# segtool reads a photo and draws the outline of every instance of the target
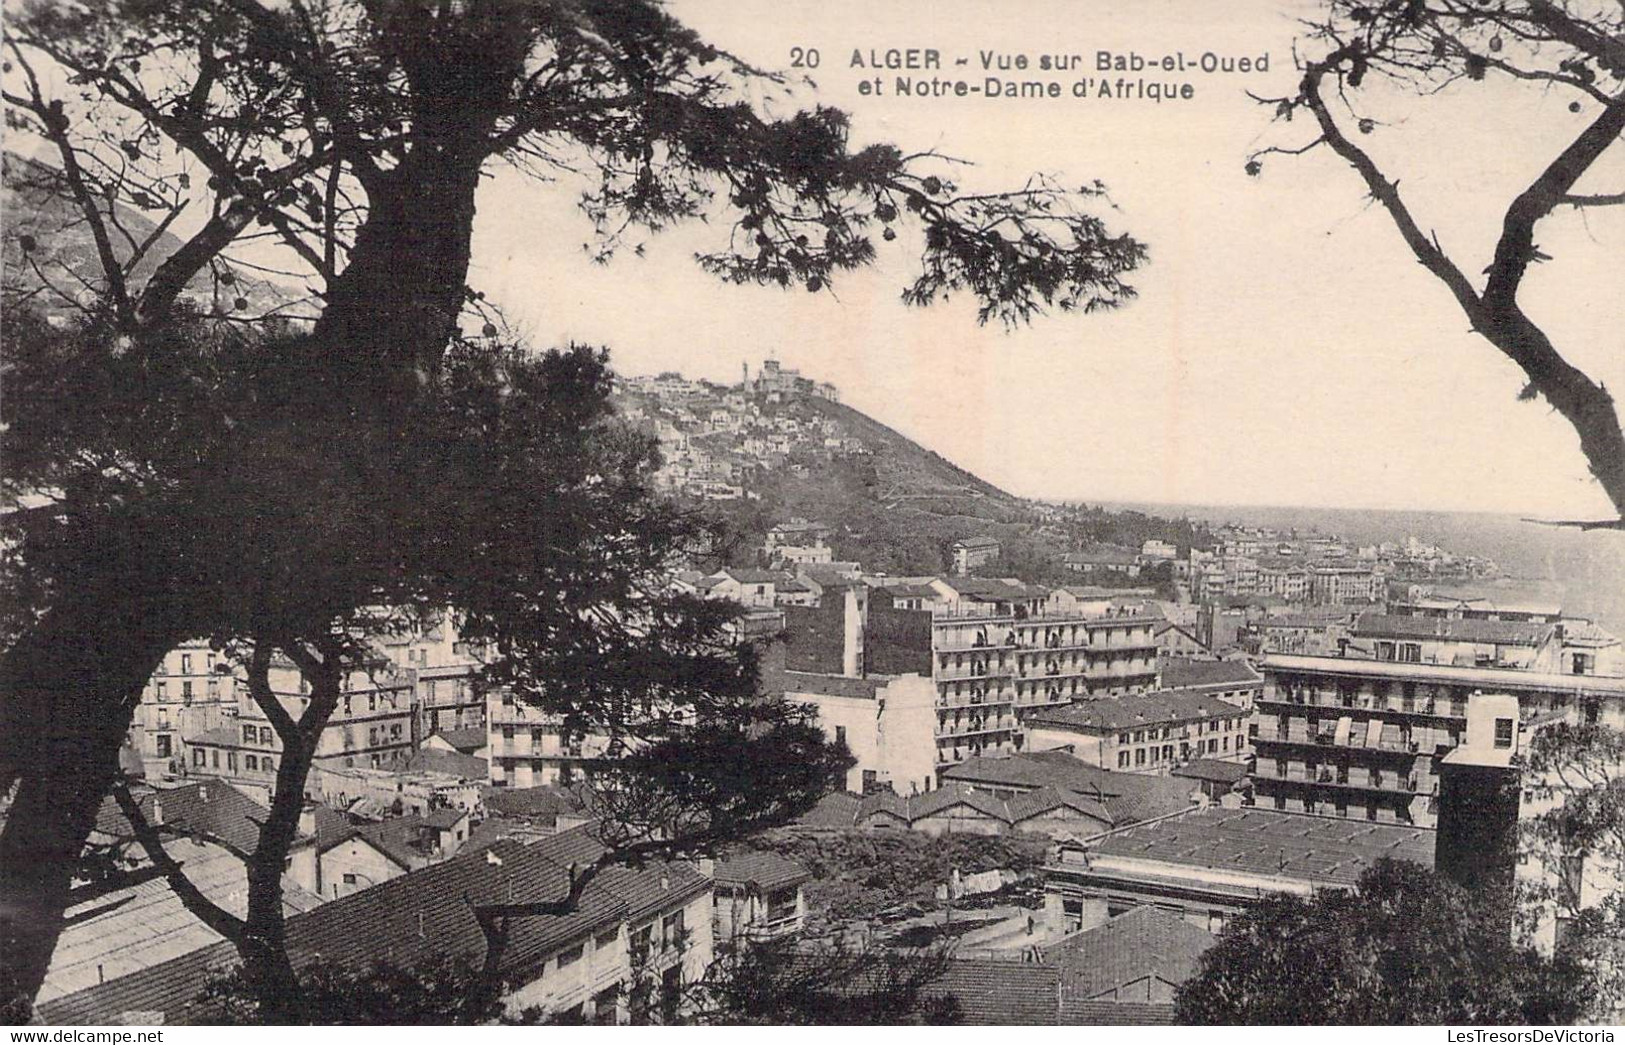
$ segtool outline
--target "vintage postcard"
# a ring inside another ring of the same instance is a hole
[[[1625,8],[1603,0],[5,0],[2,345],[0,367],[0,1012],[41,1041],[160,1041],[176,1027],[628,1025],[1406,1026],[1464,1041],[1610,1041],[1625,1012],[1625,439],[1613,389],[1625,387]]]

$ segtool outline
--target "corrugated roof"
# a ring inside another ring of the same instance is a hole
[[[1435,831],[1405,825],[1326,817],[1255,808],[1235,809],[1205,807],[1177,816],[1131,827],[1099,840],[1092,850],[1098,856],[1122,856],[1144,861],[1299,878],[1325,884],[1352,885],[1367,866],[1383,857],[1407,860],[1432,867]]]
[[[1457,619],[1365,613],[1357,619],[1352,629],[1354,636],[1430,641],[1461,642],[1496,645],[1539,646],[1549,641],[1554,633],[1554,626],[1549,624],[1471,619]]]

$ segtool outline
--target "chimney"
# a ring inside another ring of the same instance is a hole
[[[301,835],[313,838],[316,834],[316,819],[314,814],[315,802],[307,802],[302,805],[298,823],[298,830]]]
[[[153,798],[150,822],[153,826],[162,826],[164,822],[162,805],[160,796],[155,794]]]

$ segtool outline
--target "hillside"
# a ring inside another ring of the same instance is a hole
[[[951,567],[953,541],[973,536],[995,536],[1002,544],[1001,559],[980,572],[1053,584],[1078,579],[1062,567],[1063,555],[1091,543],[1115,543],[1138,549],[1146,539],[1158,538],[1186,550],[1199,535],[1188,523],[1138,512],[1046,504],[1016,497],[866,415],[823,394],[763,395],[742,384],[726,388],[667,375],[620,382],[618,400],[622,412],[661,437],[664,460],[661,483],[729,520],[740,539],[733,563],[755,565],[755,549],[770,526],[800,517],[828,524],[836,560],[860,562],[866,569],[896,575],[940,574]]]
[[[73,314],[105,292],[105,279],[92,231],[77,203],[66,192],[59,169],[9,151],[1,152],[0,211],[6,216],[1,260],[7,304],[25,302],[53,317]],[[169,229],[161,229],[152,217],[124,205],[101,206],[115,258],[125,266],[140,248],[145,251],[125,275],[132,294],[138,293],[160,264],[182,247],[182,240]],[[189,280],[185,296],[200,309],[253,317],[298,301],[298,293],[265,280],[234,271],[231,286],[219,285],[207,268]],[[244,300],[243,309],[234,308],[237,298]],[[165,211],[155,209],[150,213],[161,218]]]

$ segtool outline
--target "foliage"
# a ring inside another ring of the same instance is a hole
[[[477,970],[457,958],[443,957],[408,967],[385,961],[363,971],[316,963],[301,971],[299,1021],[311,1025],[390,1026],[487,1024],[507,1020],[500,1004],[494,1004],[481,1011],[469,1011],[465,1003],[477,978]],[[286,1009],[267,1012],[253,984],[247,982],[240,967],[208,982],[200,1003],[214,1022],[231,1025],[277,1024],[286,1022]],[[518,1022],[535,1022],[536,1013],[521,1017]]]
[[[740,947],[717,957],[701,982],[686,991],[686,1011],[680,1022],[710,1025],[868,1025],[881,1026],[958,1024],[960,1014],[958,1000],[933,986],[952,959],[945,950],[901,952],[860,949],[841,942],[810,945],[789,937]]]
[[[833,923],[868,917],[909,904],[935,906],[935,888],[948,880],[954,870],[967,875],[1000,868],[1026,874],[1043,867],[1051,842],[1043,836],[1020,834],[1006,835],[948,834],[935,837],[912,831],[880,832],[858,831],[818,832],[791,829],[759,835],[748,842],[751,846],[777,852],[807,867],[814,878],[804,889],[813,919]]]
[[[1618,874],[1625,865],[1625,731],[1607,725],[1561,721],[1535,731],[1525,765],[1525,783],[1535,814],[1522,819],[1521,851],[1529,871],[1524,876],[1522,902],[1544,916],[1560,919],[1565,928],[1557,946],[1599,986],[1589,1016],[1616,1022],[1625,1011],[1625,886]]]
[[[1355,891],[1322,891],[1307,900],[1283,893],[1267,897],[1230,920],[1216,944],[1203,955],[1199,972],[1177,990],[1177,1020],[1184,1023],[1273,1025],[1568,1024],[1583,1014],[1595,985],[1564,955],[1552,960],[1514,942],[1506,899],[1472,894],[1430,870],[1408,862],[1382,860],[1364,872]]]

